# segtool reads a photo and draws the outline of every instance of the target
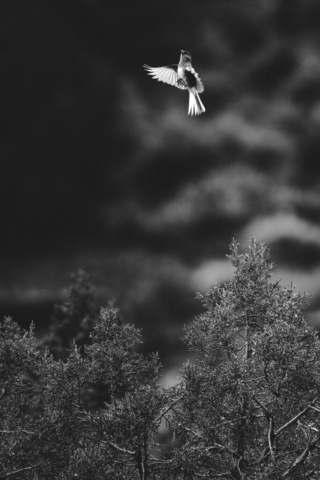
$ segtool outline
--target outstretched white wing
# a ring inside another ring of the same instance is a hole
[[[184,89],[186,88],[184,84],[178,81],[179,79],[177,71],[178,65],[172,65],[161,67],[151,67],[147,65],[142,65],[148,73],[150,75],[155,79],[179,88]]]

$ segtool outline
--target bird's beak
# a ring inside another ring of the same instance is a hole
[[[182,55],[184,52],[182,49],[181,51]]]

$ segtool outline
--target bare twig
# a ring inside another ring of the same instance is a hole
[[[269,416],[269,422],[268,437],[268,441],[269,449],[272,460],[272,461],[276,461],[275,460],[273,449],[274,437],[273,418],[271,414]]]
[[[22,472],[34,469],[40,466],[43,462],[42,461],[37,464],[27,467],[22,468],[14,471],[13,472],[9,472],[5,473],[0,476],[0,480],[4,480],[4,479]]]
[[[301,418],[307,411],[311,409],[311,408],[314,404],[318,398],[318,395],[311,403],[310,405],[309,405],[302,411],[294,417],[284,425],[278,429],[275,433],[276,437],[277,436],[284,430]]]
[[[310,408],[318,412],[319,413],[320,413],[320,409],[316,408],[315,406],[311,406]]]
[[[135,456],[136,454],[136,452],[125,449],[116,445],[116,444],[109,442],[107,442],[109,446],[110,446],[116,450],[117,451],[121,453],[127,454],[131,456]]]
[[[180,397],[172,403],[157,417],[155,421],[158,422],[167,412],[183,398],[183,395]]]
[[[266,418],[268,421],[269,428],[268,429],[268,447],[265,451],[263,455],[263,458],[265,458],[270,454],[273,461],[275,460],[273,449],[274,437],[275,436],[274,431],[274,427],[273,418],[271,413],[254,395],[253,398],[259,405],[263,410],[265,413]]]
[[[293,472],[299,468],[299,466],[303,464],[307,457],[309,453],[310,452],[314,449],[317,443],[320,439],[319,435],[315,437],[313,441],[309,443],[302,453],[296,459],[290,468],[283,474],[282,478],[286,478],[290,476]]]
[[[255,396],[254,394],[252,398],[259,404],[259,405],[264,411],[268,416],[270,413],[268,409],[255,397]]]

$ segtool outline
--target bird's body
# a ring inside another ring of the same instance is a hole
[[[199,94],[205,90],[202,82],[192,66],[191,61],[191,56],[187,51],[181,50],[180,60],[178,65],[170,65],[156,68],[145,65],[143,66],[152,77],[161,81],[177,87],[181,89],[187,89],[189,92],[189,105],[188,114],[193,115],[198,115],[206,111],[200,99]]]

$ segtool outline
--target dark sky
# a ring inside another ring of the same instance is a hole
[[[210,283],[226,281],[232,273],[225,256],[233,236],[245,249],[251,234],[268,244],[280,278],[314,294],[309,314],[317,321],[320,309],[320,5],[318,0],[263,0],[133,1],[67,0],[2,0],[0,8],[0,38],[1,172],[0,179],[1,241],[0,315],[14,315],[16,321],[26,326],[34,319],[40,330],[46,328],[53,303],[63,298],[63,290],[69,283],[69,273],[80,267],[87,269],[99,290],[102,304],[110,297],[116,297],[126,319],[144,327],[146,341],[156,348],[159,337],[168,345],[169,354],[174,355],[182,324],[189,321],[200,308],[194,298],[195,290],[205,290]],[[194,66],[206,87],[201,97],[207,112],[199,117],[188,117],[188,97],[186,92],[152,80],[142,68],[142,64],[160,66],[178,62],[181,48],[191,52]]]

